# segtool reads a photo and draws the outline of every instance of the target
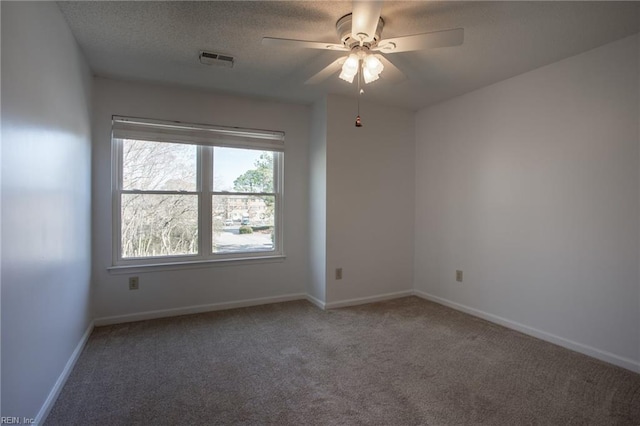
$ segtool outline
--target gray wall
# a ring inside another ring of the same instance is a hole
[[[327,230],[326,226],[327,192],[326,182],[327,178],[327,100],[324,98],[313,105],[311,120],[311,134],[309,154],[309,244],[309,280],[307,284],[307,292],[321,307],[326,301],[326,242]]]
[[[354,99],[330,95],[314,104],[312,111],[312,131],[310,155],[310,276],[308,292],[320,306],[329,308],[410,294],[412,290],[414,187],[413,153],[414,149],[414,114],[410,111],[362,102],[361,109],[364,127],[355,128],[356,104]],[[341,280],[336,279],[336,268],[342,268],[343,276]]]
[[[633,36],[524,74],[418,112],[416,119],[416,201],[415,288],[440,300],[506,322],[537,335],[630,368],[640,367],[639,240],[638,36]],[[464,283],[455,282],[455,269],[464,270]]]
[[[2,416],[36,417],[90,323],[90,99],[91,75],[55,2],[33,3],[2,2],[2,238],[1,304],[2,342]]]
[[[363,127],[357,129],[354,124],[357,110],[355,99],[329,95],[327,102],[326,194],[327,198],[326,228],[327,236],[327,273],[326,298],[330,306],[353,299],[373,298],[411,291],[413,262],[414,169],[413,162],[415,137],[414,115],[411,111],[363,102],[360,109]],[[343,280],[335,280],[335,270],[339,267],[343,268]]]

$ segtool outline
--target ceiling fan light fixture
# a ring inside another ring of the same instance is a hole
[[[372,74],[377,75],[381,73],[384,68],[384,66],[380,60],[376,56],[372,55],[368,55],[364,60],[363,64],[363,68],[369,70]]]
[[[365,85],[374,81],[378,80],[379,76],[378,74],[375,74],[368,70],[367,68],[363,67],[362,74]]]
[[[345,61],[342,67],[342,72],[338,77],[350,83],[352,83],[358,71],[359,63],[359,59],[356,54],[352,53]]]
[[[380,74],[384,68],[384,66],[378,58],[373,55],[368,55],[363,59],[362,69],[363,77],[365,84],[378,80]]]
[[[351,73],[345,72],[344,70],[340,73],[339,78],[349,83],[353,83],[356,73]]]

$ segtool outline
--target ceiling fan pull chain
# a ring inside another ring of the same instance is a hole
[[[356,128],[357,127],[362,127],[362,125],[360,115],[360,98],[363,92],[364,91],[360,88],[360,84],[362,72],[358,72],[357,91],[358,89],[357,100],[357,115],[355,123]]]

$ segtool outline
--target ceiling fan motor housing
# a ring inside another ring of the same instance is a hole
[[[352,49],[357,46],[360,46],[361,42],[357,35],[352,34],[352,14],[348,14],[337,20],[336,27],[337,33],[341,41],[345,47]],[[362,42],[362,45],[368,48],[376,47],[381,37],[382,30],[384,26],[384,19],[379,18],[377,27],[371,41]]]

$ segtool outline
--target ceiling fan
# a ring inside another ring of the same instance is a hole
[[[336,24],[336,30],[342,44],[266,37],[262,39],[263,45],[304,48],[351,52],[346,56],[339,58],[309,79],[305,84],[316,84],[325,80],[333,74],[341,70],[339,77],[351,84],[361,69],[361,76],[365,84],[376,81],[385,69],[385,77],[397,82],[405,79],[404,74],[383,55],[403,52],[414,51],[432,48],[455,46],[463,43],[464,32],[462,28],[431,32],[386,39],[381,38],[384,21],[381,17],[382,1],[354,1],[352,12],[340,18]]]

